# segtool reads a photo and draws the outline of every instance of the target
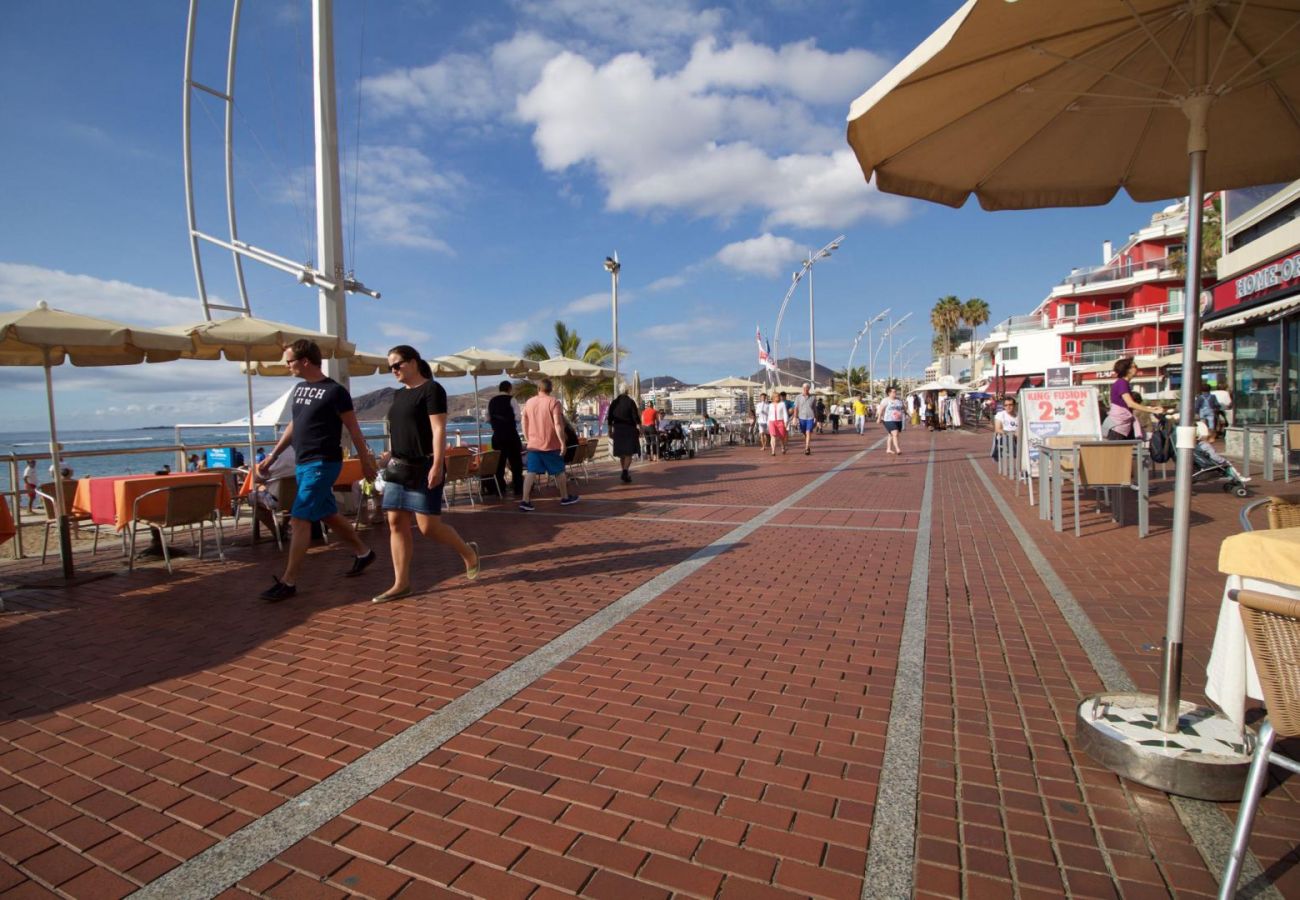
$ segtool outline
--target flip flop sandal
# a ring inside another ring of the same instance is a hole
[[[473,581],[479,576],[481,568],[481,555],[478,546],[476,542],[471,541],[466,544],[473,549],[475,553],[475,561],[473,565],[466,568],[466,574],[467,580]]]
[[[381,603],[398,600],[408,596],[412,593],[410,589],[393,591],[391,590],[380,594],[372,598],[372,603]]]

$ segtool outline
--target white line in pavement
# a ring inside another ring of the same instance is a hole
[[[878,440],[788,496],[570,629],[317,784],[135,892],[131,897],[170,900],[212,898],[253,872],[420,761],[430,753],[632,615],[730,549],[881,444]]]
[[[926,620],[927,616],[933,491],[934,442],[932,437],[928,457],[907,602],[878,788],[871,829],[861,898],[908,898],[913,894],[921,728],[923,699]]]

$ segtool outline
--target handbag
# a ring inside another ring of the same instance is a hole
[[[415,488],[427,485],[427,480],[432,462],[432,457],[422,457],[415,460],[407,460],[396,457],[392,457],[381,472],[385,482],[397,484],[406,488]]]

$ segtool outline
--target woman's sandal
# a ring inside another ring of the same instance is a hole
[[[396,600],[404,598],[411,594],[411,590],[409,589],[393,590],[386,591],[372,598],[372,603],[382,603]]]
[[[473,549],[475,554],[475,560],[473,566],[466,566],[466,574],[467,580],[473,581],[479,576],[481,568],[481,556],[478,546],[476,542],[471,541],[466,544]]]

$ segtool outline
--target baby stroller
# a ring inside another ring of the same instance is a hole
[[[693,447],[688,446],[685,432],[680,422],[671,422],[669,426],[660,436],[660,457],[665,460],[674,459],[693,458],[695,454]]]
[[[1227,458],[1218,453],[1207,440],[1199,440],[1193,451],[1193,484],[1221,481],[1223,491],[1233,491],[1237,496],[1243,498],[1251,495],[1245,483],[1250,480],[1241,476]]]

